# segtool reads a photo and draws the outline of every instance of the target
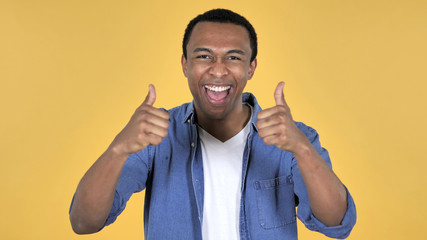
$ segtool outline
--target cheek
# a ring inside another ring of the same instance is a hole
[[[235,66],[231,68],[230,69],[230,73],[231,71],[234,77],[235,75],[235,78],[240,80],[241,81],[245,81],[249,78],[248,69],[242,66]]]
[[[195,73],[189,73],[188,76],[188,85],[191,92],[193,96],[193,97],[197,97],[198,94],[199,96],[199,91],[200,91],[199,87],[199,83],[198,78],[193,74]]]
[[[204,78],[206,71],[207,73],[206,69],[199,67],[195,68],[192,68],[191,71],[188,72],[188,77],[189,81],[191,81],[193,85],[196,85]]]

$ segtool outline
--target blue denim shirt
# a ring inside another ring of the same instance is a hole
[[[188,103],[170,110],[170,124],[167,137],[157,146],[149,146],[144,150],[130,156],[124,166],[117,186],[113,205],[105,225],[111,224],[124,209],[127,201],[134,192],[146,190],[144,214],[145,236],[146,240],[185,239],[201,239],[201,228],[203,219],[204,187],[202,154],[195,119],[193,104]],[[308,229],[320,232],[328,236],[336,238],[344,238],[349,235],[356,221],[356,209],[352,198],[348,191],[348,209],[340,226],[327,227],[313,216],[309,203],[307,191],[295,159],[293,155],[274,146],[265,145],[262,139],[258,136],[255,124],[257,120],[256,115],[261,109],[253,95],[246,92],[243,96],[243,101],[253,106],[254,110],[251,126],[251,130],[246,143],[242,168],[240,214],[240,239],[297,239],[297,229],[296,216],[300,219]],[[297,121],[297,126],[308,138],[329,166],[331,165],[327,150],[321,147],[318,134],[315,130]]]

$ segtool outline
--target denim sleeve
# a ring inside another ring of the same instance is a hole
[[[152,152],[153,150],[151,146],[148,146],[146,149],[138,153],[131,154],[124,165],[115,191],[114,201],[108,217],[104,225],[104,227],[114,222],[118,216],[122,213],[126,206],[127,202],[133,193],[139,192],[145,189],[148,176],[151,169]]]
[[[298,199],[297,216],[309,230],[320,232],[329,237],[342,239],[348,236],[356,222],[356,208],[352,197],[347,189],[347,211],[340,225],[331,227],[325,225],[317,219],[313,214],[309,203],[307,191],[296,161],[294,158],[292,166],[292,171],[294,183],[294,191]],[[299,128],[305,134],[327,164],[332,168],[330,158],[327,150],[321,147],[318,134],[315,130],[301,123],[296,123]]]

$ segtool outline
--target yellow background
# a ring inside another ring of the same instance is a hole
[[[259,36],[258,69],[246,89],[256,94],[263,108],[274,105],[273,91],[278,81],[286,81],[285,96],[296,120],[303,121],[319,131],[322,143],[330,152],[335,171],[354,196],[358,213],[358,221],[349,239],[425,239],[427,208],[426,178],[427,94],[427,6],[426,1],[349,0],[303,1],[286,0],[274,1],[218,1],[207,3],[200,1],[112,1],[2,0],[0,4],[0,200],[0,239],[143,239],[142,205],[143,193],[134,195],[125,211],[114,224],[95,235],[79,236],[72,232],[68,219],[68,210],[71,199],[80,178],[127,122],[134,110],[143,100],[148,90],[147,85],[154,82],[158,95],[155,106],[170,108],[192,99],[180,67],[181,43],[184,29],[189,20],[204,11],[218,7],[229,8],[247,17],[253,24]],[[300,239],[327,239],[319,234],[310,232],[299,224]]]

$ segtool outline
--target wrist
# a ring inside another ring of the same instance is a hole
[[[292,151],[293,155],[298,159],[300,158],[304,158],[313,154],[313,149],[315,152],[315,150],[311,144],[307,141],[308,142],[303,142],[297,145],[296,146],[294,151]]]
[[[311,143],[305,135],[301,132],[300,133],[293,143],[290,149],[290,153],[291,151],[294,156],[301,156],[309,154],[314,150],[315,152],[315,150]]]
[[[316,172],[321,168],[327,166],[322,158],[314,147],[311,143],[306,144],[302,145],[298,148],[298,151],[293,152],[293,154],[296,160],[301,171],[308,172],[312,172],[312,173]]]
[[[124,147],[122,145],[118,144],[115,144],[114,142],[108,147],[107,152],[112,155],[114,159],[119,159],[123,158],[127,159],[127,158],[130,154],[126,152]]]

